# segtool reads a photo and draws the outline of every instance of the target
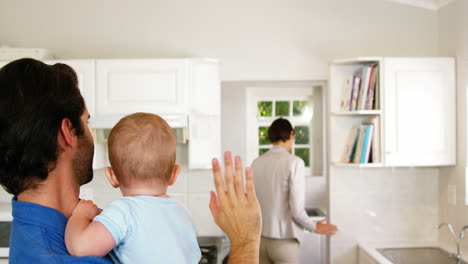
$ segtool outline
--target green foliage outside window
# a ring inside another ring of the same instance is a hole
[[[293,115],[296,116],[302,116],[305,110],[308,105],[308,102],[306,101],[294,101],[293,104]]]
[[[269,151],[269,149],[267,148],[260,148],[259,151],[259,156]]]
[[[305,126],[296,126],[295,129],[295,144],[309,144],[309,127]]]
[[[276,117],[285,117],[289,116],[290,102],[288,101],[277,101],[275,104],[275,113]]]
[[[262,102],[258,102],[257,107],[257,114],[258,116],[267,117],[271,117],[272,115],[272,105],[273,105],[271,101],[260,101]]]
[[[301,158],[304,162],[306,167],[309,167],[310,165],[310,149],[308,148],[295,148],[295,155]]]
[[[259,127],[259,145],[269,145],[270,143],[270,142],[268,138],[268,127]]]

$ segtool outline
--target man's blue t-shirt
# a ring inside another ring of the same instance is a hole
[[[107,257],[103,258],[93,257],[74,257],[69,255],[65,245],[64,236],[66,225],[68,220],[63,214],[56,210],[51,208],[31,203],[17,201],[16,196],[12,201],[12,209],[13,219],[11,227],[9,262],[11,264],[28,264],[32,263],[39,264],[99,264],[112,264]]]

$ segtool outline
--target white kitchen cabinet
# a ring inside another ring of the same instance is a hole
[[[96,60],[96,76],[95,93],[96,111],[93,126],[101,128],[111,128],[121,117],[136,112],[148,112],[160,115],[171,124],[175,124],[179,127],[188,127],[189,160],[187,165],[191,169],[211,169],[211,158],[220,156],[221,148],[221,126],[220,114],[221,110],[219,68],[217,60],[208,59],[108,59],[106,60]]]
[[[423,166],[456,165],[456,130],[455,69],[454,59],[450,58],[385,58],[384,63],[385,68],[383,85],[385,114],[384,124],[385,128],[385,162],[387,166]]]
[[[315,233],[306,232],[303,237],[299,246],[300,248],[300,264],[307,264],[311,263],[318,264],[325,264],[325,254],[324,250],[326,243],[326,237]]]
[[[98,59],[96,63],[96,116],[100,118],[107,115],[125,115],[136,112],[149,112],[161,115],[166,114],[180,114],[184,115],[188,114],[189,84],[189,59],[110,59],[102,60]]]
[[[354,167],[387,167],[410,166],[441,166],[454,165],[456,161],[455,70],[454,58],[390,58],[368,57],[335,61],[331,64],[329,94],[329,149],[331,164],[335,166]],[[378,94],[374,98],[378,106],[371,110],[344,111],[341,107],[346,78],[351,77],[357,70],[367,65],[378,65]],[[351,128],[377,120],[373,136],[379,139],[372,147],[372,151],[377,150],[379,160],[366,163],[343,163],[344,151],[350,140],[349,136]]]
[[[211,158],[220,158],[221,152],[221,93],[219,75],[219,69],[217,61],[213,60],[193,60],[191,63],[192,74],[191,72],[190,106],[189,129],[189,169],[211,169]]]
[[[221,152],[221,131],[220,116],[191,115],[189,122],[189,169],[210,169],[212,166],[210,161],[214,158],[220,158]]]

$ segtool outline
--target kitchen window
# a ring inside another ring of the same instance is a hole
[[[289,120],[295,131],[295,138],[292,149],[293,154],[303,159],[306,167],[310,167],[311,161],[310,151],[312,147],[310,140],[311,122],[313,115],[313,102],[310,97],[297,97],[295,98],[279,98],[275,99],[265,98],[259,98],[256,100],[257,110],[257,119],[258,141],[258,155],[261,155],[269,150],[272,146],[268,138],[268,128],[274,120],[281,117]]]
[[[247,82],[245,86],[246,92],[246,153],[247,164],[251,165],[253,160],[270,149],[272,145],[269,141],[267,132],[268,128],[275,119],[282,117],[289,120],[295,131],[295,137],[291,153],[303,159],[306,167],[306,176],[320,176],[325,175],[324,169],[325,155],[324,119],[325,107],[323,93],[325,86],[323,82],[255,82],[250,85]]]

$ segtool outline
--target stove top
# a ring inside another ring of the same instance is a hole
[[[202,256],[199,264],[222,264],[228,255],[230,250],[230,243],[226,236],[214,237],[210,237],[206,236],[204,237],[197,237],[201,252]]]

